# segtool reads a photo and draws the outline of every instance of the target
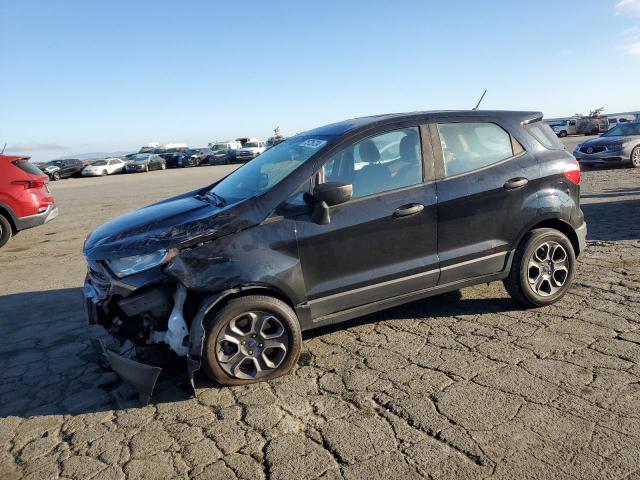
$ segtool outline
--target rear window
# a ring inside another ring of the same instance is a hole
[[[46,176],[36,165],[32,163],[27,160],[17,160],[13,162],[14,165],[22,170],[27,173],[38,176]]]
[[[563,150],[564,146],[560,140],[558,140],[557,136],[547,124],[542,122],[536,122],[527,126],[526,129],[528,133],[547,149],[558,150]]]

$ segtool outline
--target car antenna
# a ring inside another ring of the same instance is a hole
[[[6,141],[3,147],[1,152],[0,153],[1,154],[3,154],[7,145]]]
[[[478,109],[483,99],[487,92],[486,88],[483,93],[475,107],[473,109],[474,111]]]

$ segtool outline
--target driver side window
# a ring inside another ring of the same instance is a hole
[[[422,157],[419,131],[417,126],[384,133],[376,136],[370,137],[345,148],[330,158],[319,173],[321,182],[339,182],[353,185],[353,198],[362,197],[417,184],[423,181]]]

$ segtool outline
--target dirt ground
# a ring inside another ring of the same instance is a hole
[[[523,311],[511,303],[499,282],[466,289],[460,293],[432,298],[358,319],[342,329],[324,330],[306,336],[301,359],[291,374],[272,382],[237,388],[216,388],[202,381],[194,398],[178,377],[163,379],[152,403],[140,409],[114,375],[100,368],[88,341],[103,334],[102,328],[86,326],[79,294],[86,266],[81,254],[84,237],[96,226],[121,213],[213,181],[233,167],[204,167],[89,179],[72,179],[50,184],[60,207],[60,217],[43,227],[20,233],[0,253],[0,478],[60,478],[83,479],[154,478],[270,479],[435,478],[640,478],[640,170],[613,169],[584,172],[581,198],[589,226],[589,241],[571,292],[554,307]]]

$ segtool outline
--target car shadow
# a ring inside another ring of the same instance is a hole
[[[98,356],[91,344],[91,339],[107,337],[107,333],[102,327],[85,323],[80,287],[55,290],[19,293],[0,297],[0,338],[4,339],[0,347],[0,417],[15,416],[21,417],[92,413],[104,411],[141,407],[136,392],[118,378],[116,374],[100,366]],[[452,316],[461,314],[502,312],[516,309],[509,299],[461,300],[458,291],[393,308],[334,326],[320,328],[305,334],[305,339],[358,325],[402,318],[418,318],[426,316]],[[185,373],[162,373],[150,403],[156,404],[189,401],[194,395],[187,378]],[[205,379],[197,377],[196,388],[220,388]]]
[[[605,241],[634,240],[640,239],[640,224],[637,219],[640,218],[640,198],[631,199],[607,201],[588,203],[582,203],[581,208],[586,217],[588,232],[588,240]],[[628,193],[628,195],[633,195],[633,193]]]
[[[581,194],[580,197],[581,199],[604,198],[616,197],[633,196],[640,196],[640,187],[631,187],[627,188],[609,189],[599,193]]]

